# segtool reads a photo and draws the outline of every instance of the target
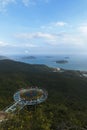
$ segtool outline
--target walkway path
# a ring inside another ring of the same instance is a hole
[[[21,110],[22,109],[24,109],[22,108],[28,104],[26,103],[22,103],[24,102],[20,100],[20,101],[17,102],[8,107],[4,110],[4,112],[9,113],[17,112]]]

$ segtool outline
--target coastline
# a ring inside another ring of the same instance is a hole
[[[41,64],[51,67],[56,68],[61,68],[66,70],[70,70],[87,71],[87,58],[86,54],[83,58],[83,55],[75,55],[77,56],[73,55],[70,55],[66,57],[65,53],[64,55],[52,55],[54,56],[50,55],[52,56],[40,55],[29,55],[36,58],[29,58],[31,59],[24,58],[23,60],[23,56],[25,55],[20,55],[8,56],[10,60],[11,58],[12,60],[21,62],[29,64],[35,64],[40,65],[38,64],[42,65]],[[69,62],[64,64],[62,63],[63,64],[57,63],[56,62],[56,61],[60,61],[62,58],[62,60],[66,60]],[[69,59],[66,59],[67,58]]]

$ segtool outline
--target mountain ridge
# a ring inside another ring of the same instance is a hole
[[[45,71],[45,72],[50,71],[48,72],[53,71],[53,68],[51,68],[47,66],[42,64],[39,65],[35,64],[30,64],[22,62],[12,60],[8,59],[2,59],[4,60],[0,60],[0,71],[15,71],[13,70],[18,71],[30,71],[34,72]]]

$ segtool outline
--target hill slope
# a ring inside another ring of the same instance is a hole
[[[35,65],[27,64],[23,63],[10,60],[6,59],[8,60],[4,59],[6,60],[0,60],[0,72],[12,72],[25,71],[23,72],[28,71],[33,72],[46,71],[47,72],[48,71],[52,71],[52,68],[50,68],[44,65]]]
[[[29,86],[37,86],[45,88],[48,92],[48,97],[47,101],[31,110],[31,107],[27,112],[27,108],[26,108],[21,112],[14,116],[14,118],[8,121],[0,126],[0,130],[5,130],[9,129],[14,130],[25,130],[25,127],[27,130],[31,129],[32,130],[83,130],[82,129],[86,130],[87,128],[87,78],[81,77],[80,76],[81,72],[77,71],[68,71],[68,70],[60,72],[54,72],[53,69],[48,67],[44,65],[30,65],[23,63],[13,61],[9,60],[3,60],[1,61],[0,62],[0,108],[1,110],[8,105],[13,102],[13,95],[17,90],[21,88],[25,88]]]

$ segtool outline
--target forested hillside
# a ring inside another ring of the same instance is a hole
[[[87,78],[83,77],[80,77],[80,72],[78,71],[70,71],[54,72],[53,69],[48,67],[44,65],[30,65],[23,63],[13,61],[9,60],[1,60],[0,63],[0,110],[2,110],[13,102],[14,102],[13,98],[13,94],[19,89],[22,88],[26,88],[29,86],[37,86],[43,88],[45,88],[48,92],[48,99],[43,103],[34,107],[25,107],[23,110],[16,114],[13,114],[7,121],[0,124],[0,130],[51,130],[87,130]]]

